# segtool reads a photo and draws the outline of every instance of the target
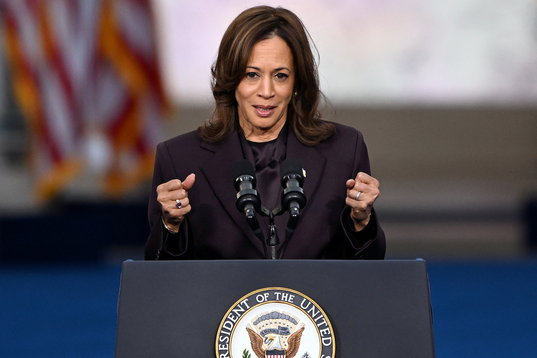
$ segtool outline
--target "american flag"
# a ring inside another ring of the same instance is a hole
[[[155,145],[161,140],[160,129],[168,108],[160,77],[155,41],[154,22],[150,0],[3,0],[1,4],[1,18],[5,48],[10,65],[15,95],[26,118],[31,137],[31,166],[36,178],[36,194],[41,199],[47,200],[59,193],[64,186],[88,168],[93,161],[103,172],[103,191],[111,195],[121,195],[151,175]],[[100,157],[88,155],[96,145],[106,149]]]

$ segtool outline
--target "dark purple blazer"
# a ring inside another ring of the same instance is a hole
[[[145,249],[145,258],[149,260],[160,259],[264,259],[263,247],[260,241],[253,233],[244,216],[235,206],[237,190],[233,186],[232,167],[235,162],[243,157],[239,134],[235,134],[223,144],[216,145],[203,142],[195,132],[190,132],[158,144],[153,180],[149,203],[149,219],[151,230]],[[370,173],[370,168],[367,150],[361,133],[353,128],[334,123],[336,131],[331,138],[314,147],[305,146],[299,142],[293,131],[289,129],[286,158],[298,158],[306,172],[303,188],[307,199],[307,205],[302,209],[298,226],[286,249],[284,259],[383,259],[385,254],[385,237],[374,212],[370,223],[362,232],[356,233],[350,227],[350,209],[345,203],[347,179],[355,178],[359,171]],[[196,173],[196,180],[188,195],[192,208],[181,225],[179,234],[169,234],[163,226],[161,218],[161,208],[156,198],[156,186],[173,179],[183,180],[191,173]],[[276,224],[279,230],[285,229],[287,216],[276,217]],[[259,218],[266,237],[266,225],[269,221]],[[280,234],[280,241],[284,241]]]

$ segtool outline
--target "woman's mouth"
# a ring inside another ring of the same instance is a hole
[[[271,115],[276,107],[274,106],[253,106],[257,114],[262,117],[267,117]]]

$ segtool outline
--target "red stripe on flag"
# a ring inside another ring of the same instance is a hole
[[[42,142],[46,145],[45,150],[50,156],[53,162],[57,162],[61,160],[62,156],[59,149],[54,140],[45,115],[44,115],[42,95],[43,85],[37,72],[39,70],[31,65],[29,55],[24,52],[21,24],[18,21],[10,6],[4,3],[3,14],[8,31],[15,36],[14,40],[18,43],[17,54],[13,54],[17,57],[11,60],[18,62],[18,73],[15,73],[15,77],[22,76],[29,80],[36,100],[33,104],[36,107],[30,109],[30,113],[26,112],[28,116],[31,116],[30,121],[30,126],[37,136],[41,138]],[[40,9],[36,6],[38,5],[35,1],[27,0],[29,12],[37,22],[40,15]],[[25,103],[25,98],[19,98],[19,102]]]

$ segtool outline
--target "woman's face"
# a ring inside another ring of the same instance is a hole
[[[256,142],[263,142],[275,139],[287,120],[287,108],[292,97],[295,77],[294,72],[292,52],[284,40],[277,36],[258,42],[253,48],[248,60],[246,70],[243,78],[236,89],[235,94],[238,105],[239,123],[244,132],[246,139]]]

